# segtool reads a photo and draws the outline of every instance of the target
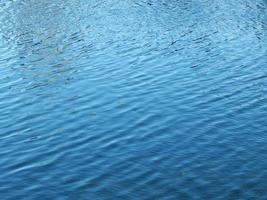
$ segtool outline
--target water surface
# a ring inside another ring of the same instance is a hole
[[[49,0],[45,1],[25,0],[0,0],[0,195],[2,199],[43,199],[135,200],[219,199],[267,199],[267,13],[267,2],[263,0],[142,0]]]

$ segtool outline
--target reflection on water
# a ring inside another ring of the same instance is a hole
[[[75,45],[83,46],[83,36],[80,32],[80,24],[75,23],[77,20],[77,16],[72,16],[68,14],[72,12],[66,9],[64,2],[42,2],[30,1],[26,3],[16,2],[10,7],[9,14],[9,19],[5,21],[11,25],[2,31],[5,42],[14,52],[13,56],[16,61],[16,66],[13,66],[14,71],[28,81],[30,81],[29,88],[45,85],[58,82],[58,85],[64,84],[71,79],[71,75],[70,71],[75,72],[73,65],[73,61],[77,55],[71,49]]]
[[[3,199],[177,199],[266,199],[267,160],[266,155],[267,109],[266,94],[267,62],[266,1],[260,0],[199,1],[155,0],[102,0],[98,1],[72,0],[37,1],[33,0],[15,1],[5,0],[0,3],[0,179],[0,194]]]

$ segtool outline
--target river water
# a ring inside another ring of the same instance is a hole
[[[267,199],[267,4],[266,0],[111,0],[42,0],[0,0],[0,195],[2,200],[43,199],[129,200],[232,199]]]

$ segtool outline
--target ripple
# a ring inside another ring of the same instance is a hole
[[[266,62],[267,51],[266,40],[266,1],[261,0],[199,1],[136,0],[66,1],[61,0],[36,2],[32,0],[17,1],[3,0],[0,4],[0,168],[0,192],[3,199],[138,199],[262,199],[266,199],[266,133],[267,129]]]

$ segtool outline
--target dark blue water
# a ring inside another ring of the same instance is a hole
[[[267,199],[267,0],[142,0],[42,0],[0,0],[0,197],[4,200],[53,199],[124,200],[237,199]]]

